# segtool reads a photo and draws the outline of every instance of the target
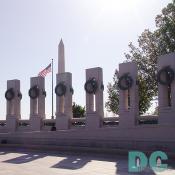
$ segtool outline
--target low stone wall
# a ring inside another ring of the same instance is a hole
[[[123,63],[119,65],[119,81],[118,85],[119,91],[119,117],[104,118],[104,113],[103,92],[104,88],[103,81],[103,70],[99,67],[86,69],[86,81],[84,86],[86,95],[86,114],[84,119],[74,119],[72,113],[72,98],[73,94],[72,81],[72,74],[68,72],[58,73],[57,76],[57,85],[55,89],[56,97],[56,119],[45,119],[45,99],[46,95],[45,88],[45,79],[42,77],[32,77],[31,80],[29,92],[30,100],[30,120],[21,120],[21,103],[22,95],[20,91],[20,80],[11,80],[7,81],[7,90],[5,94],[7,102],[7,109],[6,120],[0,122],[0,142],[12,144],[45,145],[53,146],[54,145],[60,146],[85,147],[91,147],[111,149],[125,149],[130,150],[134,149],[141,150],[160,150],[168,152],[175,152],[175,115],[175,53],[162,56],[158,59],[158,88],[159,116],[139,116],[139,86],[137,66],[134,62]]]
[[[159,150],[175,154],[175,144],[174,135],[169,133],[175,133],[175,125],[159,125],[155,126],[152,125],[148,126],[139,126],[128,128],[112,127],[114,128],[102,128],[95,130],[90,131],[86,129],[78,128],[80,129],[74,129],[58,131],[54,131],[26,132],[4,133],[0,133],[0,143],[4,143],[4,139],[8,144],[33,145],[54,146],[77,147],[89,147],[103,149],[118,149],[146,151],[155,151]]]

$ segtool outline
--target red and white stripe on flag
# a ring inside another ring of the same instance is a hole
[[[51,65],[50,63],[47,67],[40,72],[39,72],[38,76],[44,77],[49,73],[51,72]]]

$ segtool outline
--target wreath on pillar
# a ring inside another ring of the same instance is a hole
[[[57,84],[56,88],[55,86],[55,91],[56,95],[60,97],[66,94],[66,87],[62,81],[61,83]]]
[[[72,86],[70,89],[70,91],[72,94],[73,95],[74,94],[74,90]]]
[[[101,90],[104,91],[104,84],[102,82],[101,86]]]
[[[43,88],[42,91],[42,95],[44,95],[46,97],[47,94],[45,90]]]
[[[22,93],[20,92],[19,91],[17,96],[20,98],[21,101],[22,97]]]
[[[132,87],[133,83],[133,79],[132,78],[129,74],[130,73],[127,73],[123,75],[119,78],[118,85],[119,89],[124,90],[128,90]]]
[[[10,101],[13,100],[15,96],[15,92],[14,92],[13,88],[8,89],[5,93],[5,96],[6,100]]]
[[[34,86],[30,88],[28,93],[30,98],[33,99],[35,99],[39,97],[39,91],[40,91],[37,85]]]
[[[98,84],[96,79],[93,77],[94,78],[89,78],[91,79],[87,80],[84,86],[86,92],[90,94],[95,94],[98,88]]]
[[[169,66],[167,66],[158,71],[157,78],[158,83],[160,83],[162,85],[170,85],[174,79],[175,78],[175,74],[173,69]],[[162,79],[162,75],[166,76],[165,77],[165,79]]]

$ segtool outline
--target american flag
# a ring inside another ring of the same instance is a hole
[[[44,77],[49,73],[51,72],[51,62],[47,67],[40,72],[39,72],[38,76]]]

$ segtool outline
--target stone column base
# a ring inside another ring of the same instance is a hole
[[[129,112],[124,112],[119,115],[120,116],[119,121],[119,127],[127,128],[128,127],[133,127],[137,125],[137,118],[136,114],[132,113],[128,111]]]
[[[175,124],[175,114],[174,116],[175,112],[174,110],[169,110],[168,107],[166,111],[164,108],[164,111],[159,111],[159,116],[158,123],[161,124]]]
[[[70,118],[64,114],[59,114],[58,116],[57,114],[56,121],[56,129],[59,130],[68,130],[70,127]]]
[[[7,130],[10,132],[15,132],[17,128],[17,118],[14,116],[8,116],[6,121],[7,123]]]
[[[91,112],[93,113],[87,113],[86,116],[86,129],[97,129],[101,127],[102,125],[102,117],[101,117],[95,112]]]
[[[40,131],[41,129],[42,123],[42,119],[41,118],[37,116],[32,116],[34,117],[30,117],[30,127],[32,131]]]

